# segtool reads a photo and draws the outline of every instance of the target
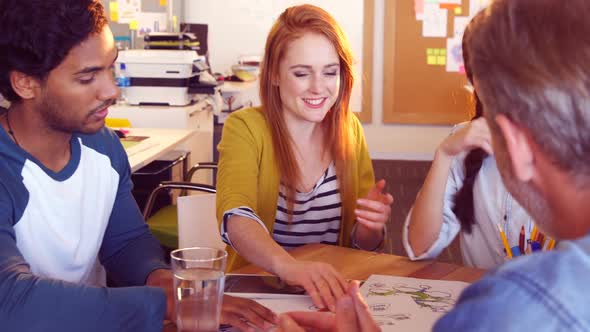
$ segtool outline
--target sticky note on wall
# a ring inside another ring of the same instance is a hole
[[[445,66],[446,64],[446,58],[447,52],[446,48],[427,48],[426,51],[426,61],[428,65]]]
[[[118,2],[112,1],[110,2],[109,3],[109,8],[110,20],[113,22],[118,22],[119,20],[119,13]]]
[[[137,31],[139,27],[139,23],[138,20],[131,20],[129,23],[129,29],[132,30]]]

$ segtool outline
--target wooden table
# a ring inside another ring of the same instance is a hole
[[[289,252],[297,259],[331,263],[346,279],[366,280],[371,274],[378,274],[430,279],[473,282],[481,278],[486,272],[485,270],[432,261],[411,261],[406,257],[358,250],[342,247],[320,244],[310,244],[295,249]],[[231,272],[236,273],[255,273],[268,274],[255,265],[250,265]]]
[[[364,280],[373,274],[377,274],[430,279],[473,282],[481,278],[487,272],[485,270],[432,261],[411,261],[407,257],[378,253],[322,244],[310,244],[295,249],[289,252],[297,259],[330,263],[347,279]],[[253,265],[249,265],[231,272],[233,273],[260,274],[269,274],[258,267]],[[169,323],[164,328],[163,332],[175,332],[176,329],[173,324]]]

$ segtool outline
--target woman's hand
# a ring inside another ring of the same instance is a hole
[[[221,324],[228,324],[243,331],[255,331],[254,326],[261,330],[266,330],[275,325],[277,320],[276,316],[271,310],[252,300],[243,298],[224,295],[222,305],[220,321]]]
[[[365,198],[357,200],[357,203],[360,208],[355,209],[356,220],[363,226],[372,231],[377,232],[381,235],[383,229],[391,214],[391,205],[394,199],[390,193],[382,193],[386,185],[386,181],[383,179],[376,183],[374,187],[370,190]],[[358,237],[362,235],[357,233],[357,242],[362,241]]]
[[[331,311],[335,310],[336,301],[345,294],[347,288],[347,284],[341,275],[329,264],[317,262],[292,260],[294,261],[286,262],[277,271],[278,276],[290,285],[295,285],[303,287],[310,296],[315,306],[320,309],[327,308]]]
[[[486,120],[482,116],[480,118],[473,120],[468,124],[462,127],[446,138],[439,146],[438,151],[449,157],[452,157],[462,152],[478,148],[485,150],[489,154],[493,154],[493,151],[491,141],[491,134]]]

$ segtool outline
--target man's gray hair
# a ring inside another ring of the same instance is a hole
[[[498,114],[503,114],[517,124],[528,129],[534,140],[560,168],[578,176],[590,177],[590,22],[586,14],[590,13],[590,0],[495,0],[483,15],[479,15],[467,42],[470,63],[480,96],[484,105],[484,111],[491,120]]]

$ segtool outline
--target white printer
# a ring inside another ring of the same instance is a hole
[[[125,64],[125,71],[123,75],[129,77],[129,85],[125,90],[125,97],[130,105],[159,105],[182,106],[190,104],[197,99],[197,94],[189,88],[202,85],[199,81],[199,76],[208,69],[205,59],[192,50],[146,50],[134,49],[120,51],[116,63],[116,75],[121,75],[121,64]],[[215,83],[204,84],[216,86]]]

